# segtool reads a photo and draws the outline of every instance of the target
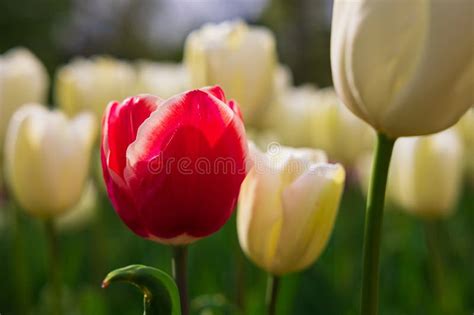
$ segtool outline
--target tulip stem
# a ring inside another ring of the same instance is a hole
[[[272,274],[269,274],[267,284],[266,302],[267,308],[267,314],[270,315],[275,315],[276,313],[276,307],[278,295],[278,293],[280,285],[280,279],[279,277]]]
[[[20,209],[14,207],[11,212],[13,213],[13,222],[12,226],[14,242],[14,260],[11,264],[15,266],[14,271],[16,290],[16,294],[17,310],[19,314],[26,314],[28,311],[30,300],[30,295],[28,283],[28,273],[25,264],[26,261],[25,256],[25,250],[21,217]]]
[[[180,293],[181,313],[183,315],[189,315],[189,304],[187,288],[187,258],[188,250],[187,246],[173,246],[173,257],[172,266],[173,276],[177,284]]]
[[[49,247],[49,283],[51,290],[52,314],[57,315],[62,314],[62,303],[61,280],[60,276],[59,255],[59,243],[57,234],[53,219],[47,219],[45,222],[45,227],[47,239]]]
[[[445,311],[446,306],[443,294],[443,268],[442,257],[438,247],[439,244],[438,237],[437,221],[425,221],[424,224],[425,240],[429,255],[428,259],[431,275],[433,286],[434,293],[439,304],[439,308],[441,311],[441,313],[450,313]]]
[[[367,200],[363,252],[363,272],[361,302],[361,315],[376,315],[378,311],[379,266],[379,262],[381,241],[381,235],[383,220],[383,213],[386,187],[390,162],[393,149],[396,139],[391,139],[380,133],[377,133],[377,141],[372,168],[372,172]]]

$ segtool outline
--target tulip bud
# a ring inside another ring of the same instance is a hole
[[[342,163],[347,166],[353,166],[356,162],[358,156],[363,152],[371,148],[373,141],[373,132],[366,124],[350,112],[339,100],[335,92],[331,87],[317,91],[318,99],[315,105],[311,116],[312,120],[312,128],[311,132],[312,146],[326,151],[331,159]]]
[[[9,187],[22,208],[32,215],[45,218],[59,215],[65,212],[79,201],[89,170],[89,162],[96,131],[96,121],[92,115],[84,113],[69,121],[64,114],[58,111],[50,111],[41,105],[29,104],[22,107],[13,115],[8,128],[5,149],[5,169]]]
[[[449,216],[454,211],[460,190],[462,179],[462,168],[463,150],[458,134],[451,129],[431,136],[400,139],[397,143],[394,151],[392,169],[396,177],[390,179],[397,188],[392,197],[409,212],[422,217],[434,218]]]
[[[224,93],[218,86],[185,92],[164,101],[152,95],[143,95],[130,98],[121,103],[113,102],[109,104],[103,123],[102,152],[102,166],[108,194],[117,213],[128,227],[139,236],[166,244],[187,244],[215,232],[228,220],[234,209],[241,183],[245,177],[246,169],[245,163],[247,148],[245,133],[238,106],[235,102],[226,100]]]
[[[136,76],[134,68],[126,62],[120,61],[110,57],[95,57],[91,59],[78,58],[59,69],[56,76],[55,97],[57,104],[69,115],[74,115],[84,110],[87,110],[95,113],[97,118],[101,119],[104,111],[110,100],[117,99],[123,99],[130,95],[134,94],[136,83]]]
[[[343,167],[338,164],[326,164],[326,155],[321,151],[306,149],[295,149],[286,147],[274,148],[262,154],[255,146],[250,145],[250,155],[253,165],[243,183],[241,188],[237,218],[238,235],[240,244],[247,256],[259,266],[269,272],[280,275],[301,270],[307,267],[317,259],[325,247],[333,228],[344,184],[345,174]]]
[[[217,24],[208,24],[190,34],[185,42],[185,63],[190,73],[192,86],[197,87],[216,84],[221,85],[230,97],[236,99],[242,106],[242,110],[246,123],[256,125],[259,119],[259,115],[263,112],[272,95],[273,80],[276,66],[276,52],[274,35],[267,29],[262,27],[251,27],[240,21]]]
[[[138,84],[137,91],[140,93],[147,93],[157,95],[159,95],[164,98],[167,98],[183,92],[190,88],[190,82],[189,75],[186,69],[182,64],[164,63],[142,61],[138,63],[137,86]]]
[[[461,119],[457,125],[457,129],[463,141],[465,154],[464,155],[464,160],[465,168],[470,178],[474,183],[474,107],[472,107]]]
[[[453,125],[473,103],[474,57],[472,50],[474,31],[472,24],[474,13],[471,0],[446,1],[442,0],[412,1],[384,1],[362,0],[358,1],[336,0],[334,4],[331,41],[331,64],[335,87],[344,104],[356,115],[390,138],[430,134],[443,130]]]
[[[44,102],[46,97],[49,82],[46,70],[42,64],[29,50],[22,48],[15,48],[0,56],[0,153],[3,153],[5,133],[11,116],[20,106],[30,102]]]

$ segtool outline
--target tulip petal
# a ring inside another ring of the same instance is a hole
[[[126,99],[123,103],[113,102],[109,104],[104,121],[104,150],[108,167],[118,175],[122,177],[126,162],[125,154],[128,147],[136,138],[138,128],[150,115],[157,108],[160,101],[157,97],[149,95],[150,96],[139,96]],[[113,142],[108,140],[113,138]]]
[[[310,168],[283,191],[282,197],[284,217],[282,231],[276,256],[288,265],[282,264],[277,267],[279,272],[284,273],[302,269],[315,260],[325,246],[333,228],[342,193],[345,175],[344,170],[341,165],[321,164],[314,164]]]
[[[129,228],[139,235],[145,237],[147,234],[142,226],[140,213],[129,210],[134,208],[133,198],[130,194],[129,190],[123,178],[123,172],[126,162],[126,151],[130,143],[134,141],[139,127],[150,115],[158,106],[160,100],[154,96],[139,96],[127,99],[121,105],[117,102],[110,103],[105,115],[103,125],[103,138],[101,151],[101,155],[103,174],[109,196],[114,207],[121,218]]]

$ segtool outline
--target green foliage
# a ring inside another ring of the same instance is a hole
[[[114,270],[107,275],[102,284],[103,287],[108,287],[109,284],[115,282],[125,282],[130,283],[139,288],[142,292],[144,296],[144,315],[181,315],[178,289],[173,279],[166,273],[158,269],[140,265],[131,265],[126,267]]]
[[[401,314],[458,315],[469,314],[474,308],[474,270],[471,265],[474,260],[474,231],[472,227],[474,220],[474,192],[472,186],[466,186],[454,217],[438,223],[439,250],[443,263],[445,312],[440,309],[431,274],[431,258],[425,240],[423,222],[388,205],[385,215],[382,245],[380,303],[381,315]],[[100,283],[107,271],[121,266],[139,263],[159,268],[169,274],[171,270],[171,253],[169,247],[139,238],[127,229],[117,216],[106,197],[102,195],[97,221],[82,230],[60,234],[62,276],[67,298],[68,315],[104,315],[113,314],[136,315],[143,312],[142,300],[132,286],[115,286],[108,290],[100,290]],[[348,186],[344,195],[333,235],[327,248],[317,262],[304,272],[283,277],[278,305],[278,315],[310,315],[314,314],[337,315],[354,315],[358,313],[360,292],[362,242],[365,198],[357,188]],[[266,274],[253,265],[241,252],[237,240],[234,216],[221,231],[190,246],[189,259],[189,290],[191,301],[191,315],[259,315],[264,314],[264,307]],[[16,273],[21,265],[15,261],[11,209],[3,207],[0,211],[6,218],[0,232],[0,309],[2,315],[25,314],[18,311],[17,300],[28,303],[29,314],[47,315],[46,311],[42,312],[43,293],[46,288],[47,270],[45,252],[46,246],[41,224],[21,213],[19,219],[22,233],[27,296],[15,297]]]

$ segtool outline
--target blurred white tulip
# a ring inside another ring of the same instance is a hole
[[[249,26],[241,21],[230,21],[218,24],[207,24],[191,33],[186,40],[184,55],[185,64],[190,74],[192,87],[197,88],[204,86],[218,84],[224,89],[228,97],[235,100],[240,104],[246,124],[256,125],[260,123],[261,116],[272,97],[277,57],[276,56],[275,38],[271,31],[263,27]]]
[[[342,163],[347,166],[353,166],[358,156],[363,152],[371,148],[373,141],[373,132],[370,127],[354,115],[341,104],[336,94],[332,88],[318,89],[310,84],[298,87],[292,87],[282,91],[268,112],[267,126],[276,132],[278,138],[283,144],[297,147],[304,146],[312,147],[326,151],[330,159]]]
[[[94,112],[99,120],[102,118],[103,112],[110,101],[118,100],[122,100],[128,96],[136,94],[136,72],[133,66],[126,62],[115,59],[111,57],[104,57],[100,56],[89,59],[82,58],[78,58],[59,69],[56,76],[55,91],[55,99],[58,104],[70,117],[84,110]]]
[[[336,89],[343,102],[351,111],[390,138],[430,134],[443,130],[455,124],[473,103],[474,71],[474,61],[473,46],[474,30],[473,25],[474,13],[472,0],[385,1],[363,0],[355,1],[338,0],[334,1],[331,41],[331,61],[333,78]]]
[[[88,113],[83,113],[70,120],[61,111],[50,111],[43,106],[36,104],[29,104],[23,106],[13,115],[8,128],[5,146],[5,170],[8,184],[11,192],[22,208],[31,215],[46,218],[62,214],[76,204],[81,196],[86,179],[89,173],[89,163],[91,152],[97,129],[97,122],[93,115]]]
[[[462,174],[463,150],[460,138],[456,131],[451,129],[430,136],[406,138],[400,140],[396,143],[393,155],[392,171],[396,176],[390,179],[397,188],[391,196],[409,212],[422,217],[431,218],[445,217],[451,215],[455,209],[462,183]]]
[[[28,50],[24,48],[15,48],[8,51],[3,55],[0,55],[0,155],[3,151],[5,134],[11,115],[23,104],[33,102],[43,103],[46,99],[49,82],[46,70],[42,63]]]
[[[312,115],[319,99],[317,88],[311,85],[306,85],[299,87],[290,87],[280,92],[277,98],[269,109],[266,120],[266,125],[275,131],[282,144],[297,147],[309,147],[312,143],[312,130],[313,126]]]
[[[338,164],[327,164],[324,152],[310,149],[296,149],[285,147],[275,147],[265,153],[260,152],[251,142],[250,147],[250,157],[253,165],[241,187],[237,217],[237,223],[239,242],[246,255],[259,266],[268,272],[279,275],[302,270],[310,265],[318,258],[325,247],[332,232],[344,185],[345,175],[343,167]]]
[[[137,93],[153,94],[158,96],[163,99],[166,99],[190,89],[190,79],[186,68],[180,63],[165,63],[146,61],[139,61],[137,65],[138,72],[137,77]]]
[[[372,147],[374,140],[374,134],[371,128],[347,109],[339,100],[333,88],[325,88],[317,92],[318,98],[317,102],[313,108],[312,114],[311,131],[312,146],[327,152],[331,160],[337,161],[343,163],[346,167],[354,166],[359,155]]]

